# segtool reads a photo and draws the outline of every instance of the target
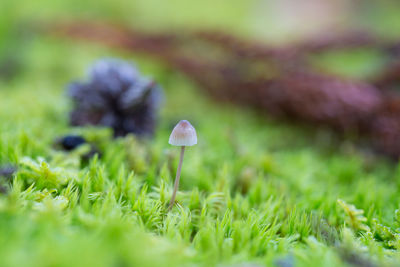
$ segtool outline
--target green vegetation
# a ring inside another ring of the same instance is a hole
[[[134,56],[96,46],[44,36],[32,36],[13,32],[32,17],[43,20],[80,13],[81,1],[67,1],[50,6],[50,1],[35,1],[24,3],[16,1],[1,1],[0,7],[6,14],[0,18],[1,57],[11,57],[20,63],[19,71],[10,81],[0,80],[0,164],[18,164],[18,170],[6,194],[0,195],[0,266],[7,266],[229,266],[248,263],[270,266],[349,266],[391,266],[400,261],[400,168],[393,162],[363,152],[346,141],[341,141],[329,130],[308,128],[274,120],[251,111],[210,101],[194,85],[179,74],[143,56]],[[90,128],[72,128],[68,125],[69,99],[64,95],[67,82],[83,77],[85,70],[94,60],[107,55],[134,60],[143,72],[153,77],[164,87],[166,98],[154,140],[139,140],[132,136],[113,139],[108,129]],[[196,20],[187,13],[173,12],[173,4],[187,6],[189,1],[174,1],[168,8],[161,5],[153,22],[150,16],[153,8],[164,1],[135,1],[127,7],[128,1],[92,1],[81,2],[90,17],[118,18],[132,24],[136,15],[139,26],[166,22],[168,16],[175,18],[170,25],[181,25],[187,20],[194,25]],[[188,119],[196,128],[199,140],[197,146],[188,148],[182,172],[182,178],[177,200],[179,204],[167,213],[180,151],[167,144],[171,128],[181,119]],[[212,9],[201,14],[210,18],[207,26],[222,25],[232,28],[245,22],[245,16],[249,16],[246,1],[236,1],[238,5],[230,5],[231,1],[223,1],[228,8]],[[80,159],[90,148],[84,146],[70,153],[54,150],[53,143],[57,137],[77,132],[98,146],[103,154],[88,161]],[[195,13],[199,6],[187,11]],[[225,10],[220,16],[217,10]]]

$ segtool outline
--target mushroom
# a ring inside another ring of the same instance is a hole
[[[169,144],[176,146],[181,146],[181,150],[179,162],[175,180],[173,193],[169,205],[168,212],[173,206],[175,201],[176,195],[179,185],[181,171],[183,160],[185,148],[187,146],[192,146],[197,144],[197,136],[195,128],[186,120],[181,120],[173,129],[169,138]]]

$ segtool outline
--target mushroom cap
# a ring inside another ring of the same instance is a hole
[[[197,136],[195,128],[186,120],[181,120],[174,128],[169,138],[169,144],[176,146],[192,146],[196,144],[197,144]]]

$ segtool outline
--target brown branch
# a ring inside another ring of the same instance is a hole
[[[159,59],[182,72],[195,81],[206,91],[215,98],[250,106],[267,111],[278,116],[283,116],[319,125],[325,125],[342,132],[351,131],[369,137],[379,149],[389,155],[396,157],[400,156],[400,100],[400,96],[389,96],[374,85],[366,82],[347,80],[315,70],[307,62],[305,55],[336,49],[364,47],[372,47],[394,55],[397,42],[383,41],[371,35],[361,33],[344,35],[340,37],[321,37],[317,39],[305,41],[299,44],[275,47],[245,41],[227,34],[208,32],[172,34],[151,34],[126,29],[122,27],[105,24],[80,23],[59,25],[51,31],[54,33],[80,39],[93,41],[139,53],[145,53]],[[399,67],[390,67],[386,69],[375,84],[387,87],[400,78]]]

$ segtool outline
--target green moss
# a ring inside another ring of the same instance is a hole
[[[389,265],[399,260],[399,219],[400,187],[398,167],[378,157],[369,158],[328,132],[271,120],[252,111],[215,103],[204,97],[191,82],[169,69],[143,56],[134,57],[99,47],[46,37],[38,37],[23,44],[24,68],[14,80],[0,82],[0,163],[15,163],[19,169],[13,180],[8,194],[0,196],[0,262],[2,266],[190,266],[227,266],[239,263],[252,263],[269,266],[283,261],[292,262],[297,266],[346,266],[357,261],[372,264]],[[68,126],[69,101],[63,93],[66,82],[81,76],[93,60],[104,56],[117,56],[137,61],[141,70],[154,77],[165,88],[166,98],[155,140],[139,140],[132,136],[112,140],[109,129],[93,128],[72,128]],[[180,119],[189,119],[198,130],[199,144],[186,150],[180,190],[177,196],[178,205],[169,213],[165,212],[172,190],[179,151],[167,143],[171,127]],[[45,1],[36,1],[31,8],[8,5],[9,10],[17,10],[0,19],[13,26],[16,21],[32,18],[49,18],[77,10],[71,2],[64,2],[35,16],[32,11],[49,4]],[[58,152],[51,146],[57,137],[71,133],[82,134],[102,151],[102,156],[93,158],[88,163],[80,158],[89,148],[83,147],[71,153]],[[208,23],[234,28],[246,16],[245,0],[238,7],[234,7],[223,16],[206,13],[214,18]],[[88,1],[90,13],[102,18],[110,5],[102,1]],[[113,16],[129,21],[129,16],[121,0],[111,7]],[[135,10],[143,24],[150,12],[144,1],[139,1]],[[187,14],[176,17],[171,26],[187,20],[195,26],[197,21]],[[17,38],[1,27],[0,38],[19,42]],[[155,21],[169,21],[163,11]]]

